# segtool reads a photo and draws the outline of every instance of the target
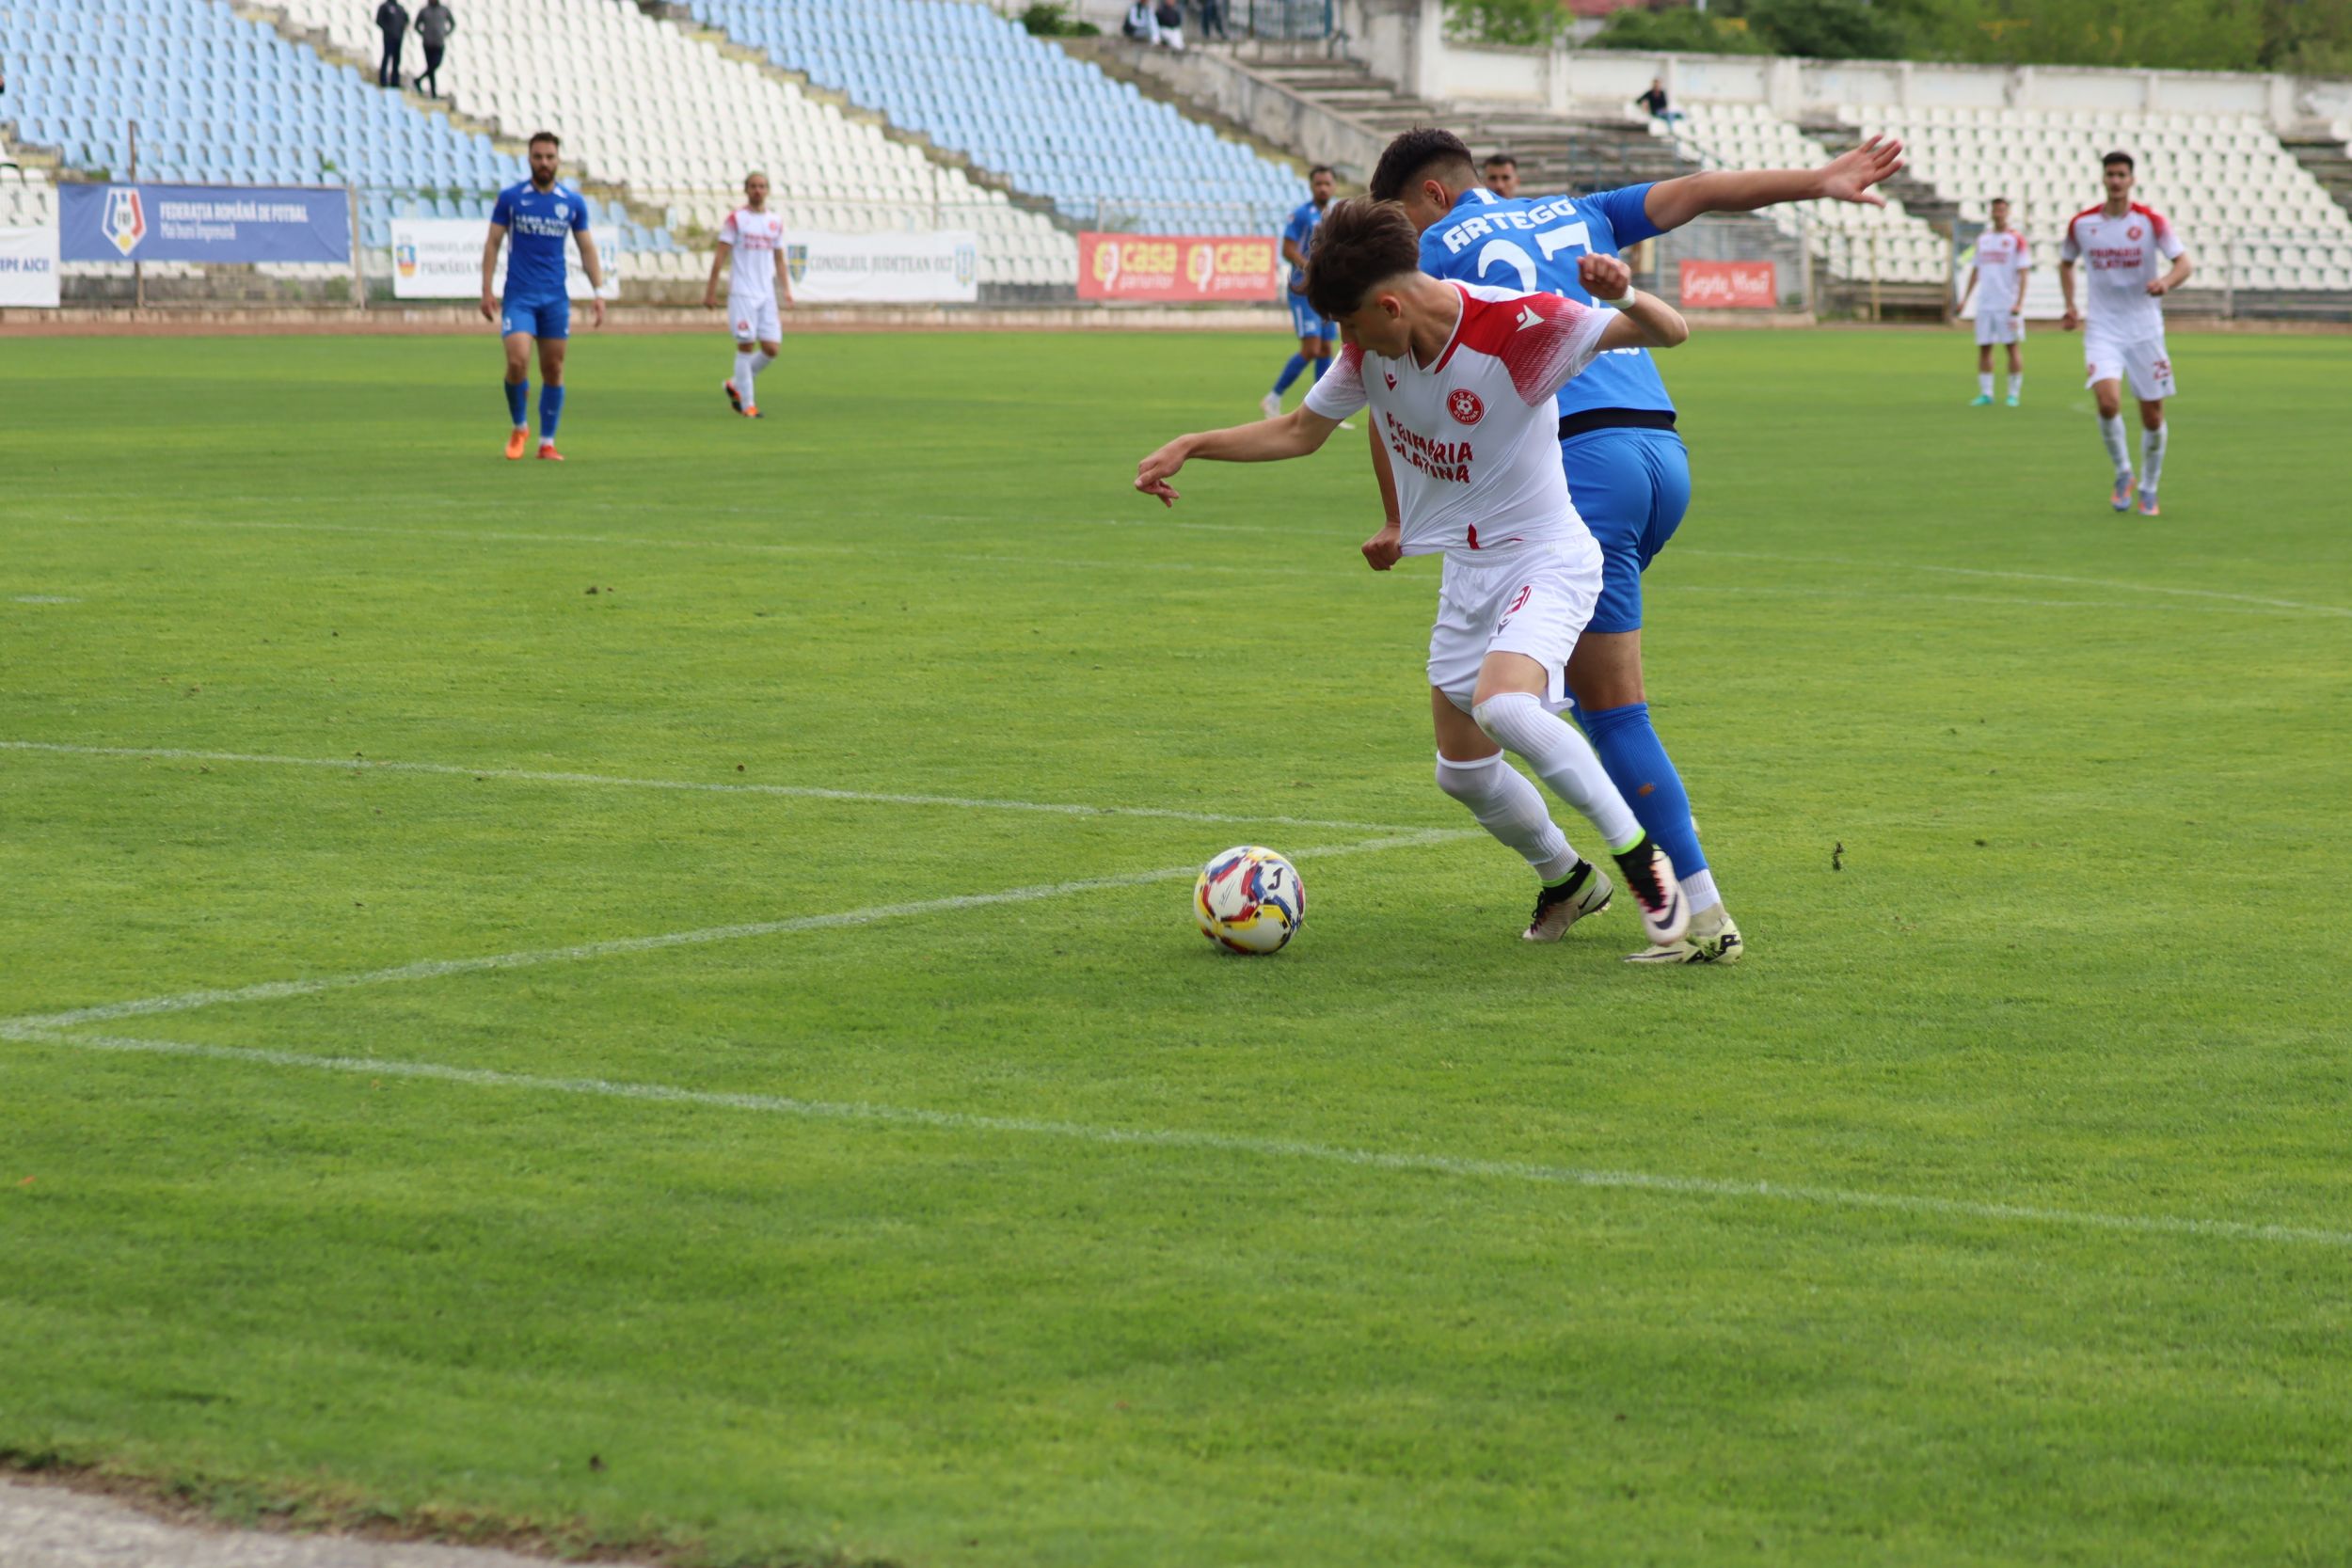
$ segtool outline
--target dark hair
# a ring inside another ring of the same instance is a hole
[[[2102,161],[2103,169],[2120,163],[2127,168],[2136,171],[2135,160],[2129,153],[2120,150],[2106,153]]]
[[[529,145],[533,147],[543,142],[561,148],[560,138],[552,132],[543,130],[532,135],[529,139]]]
[[[1994,196],[1990,198],[1990,205],[2010,205],[2010,199],[2005,196]]]
[[[1331,319],[1355,313],[1375,285],[1400,275],[1418,272],[1421,238],[1402,207],[1393,202],[1354,198],[1334,203],[1316,227],[1308,272],[1307,297],[1317,313]]]
[[[1486,158],[1484,162],[1483,167],[1489,170],[1504,166],[1517,170],[1517,158],[1506,152],[1498,152]]]
[[[1402,133],[1386,147],[1371,178],[1369,192],[1375,201],[1398,200],[1411,183],[1437,168],[1458,173],[1468,185],[1472,169],[1472,155],[1467,144],[1450,131],[1424,126]]]
[[[1318,164],[1310,169],[1308,177],[1311,182],[1316,175],[1330,174],[1336,182],[1337,177],[1336,172],[1330,166]]]

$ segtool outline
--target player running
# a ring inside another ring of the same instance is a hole
[[[1336,175],[1328,166],[1318,166],[1310,172],[1311,199],[1295,210],[1282,232],[1281,256],[1291,266],[1287,296],[1298,346],[1262,402],[1262,408],[1267,419],[1280,415],[1282,396],[1310,365],[1318,382],[1328,367],[1338,328],[1316,312],[1307,297],[1308,262],[1317,227],[1332,201],[1336,189]]]
[[[1975,321],[1979,391],[1970,406],[1988,406],[1994,402],[1993,349],[1995,344],[2007,344],[2007,406],[2019,407],[2022,395],[2022,367],[2023,310],[2027,274],[2032,264],[2026,236],[2010,228],[2010,204],[2005,198],[1994,198],[1990,204],[1990,225],[1976,240],[1975,260],[1960,306],[1963,310],[1982,282]]]
[[[2060,251],[2059,278],[2065,301],[2064,330],[2083,328],[2088,385],[2094,394],[2103,441],[2114,466],[2113,510],[2123,513],[2132,506],[2133,476],[2121,409],[2122,381],[2127,374],[2139,405],[2142,428],[2138,508],[2141,516],[2159,516],[2157,491],[2167,443],[2164,400],[2177,393],[2165,341],[2161,297],[2189,278],[2193,265],[2175,231],[2163,216],[2129,198],[2136,183],[2136,164],[2128,153],[2113,150],[2102,160],[2106,201],[2071,218]],[[2077,310],[2074,268],[2087,256],[2090,273],[2087,317]],[[2171,264],[2159,275],[2163,259]]]
[[[1639,343],[1610,352],[1561,389],[1557,405],[1559,451],[1570,493],[1604,554],[1600,597],[1566,673],[1575,713],[1617,787],[1679,870],[1694,909],[1689,939],[1629,956],[1641,963],[1733,962],[1744,952],[1743,939],[1726,911],[1693,828],[1686,790],[1653,725],[1645,699],[1641,660],[1642,572],[1677,529],[1691,498],[1689,456],[1676,430],[1676,413],[1654,363]],[[1421,265],[1433,276],[1587,298],[1579,274],[1584,255],[1608,255],[1712,212],[1748,211],[1783,201],[1814,198],[1883,205],[1873,187],[1900,168],[1901,143],[1875,138],[1816,170],[1714,171],[1583,196],[1502,200],[1478,183],[1468,147],[1450,132],[1427,127],[1402,134],[1386,148],[1370,182],[1373,197],[1399,201],[1422,234]],[[1374,570],[1387,570],[1399,556],[1399,536],[1390,451],[1375,433],[1372,450],[1387,509],[1387,526],[1362,547]],[[1549,889],[1527,935],[1552,941],[1597,907]]]
[[[1500,755],[1507,748],[1590,820],[1611,848],[1656,946],[1680,942],[1692,913],[1669,856],[1643,828],[1581,734],[1556,712],[1565,672],[1602,586],[1601,552],[1572,504],[1556,451],[1554,399],[1561,386],[1608,351],[1639,345],[1672,347],[1689,335],[1683,318],[1659,299],[1631,289],[1629,269],[1614,258],[1586,255],[1580,263],[1585,290],[1615,309],[1595,309],[1559,296],[1438,280],[1420,270],[1421,245],[1409,219],[1396,204],[1357,198],[1336,204],[1324,219],[1308,281],[1312,306],[1348,334],[1337,369],[1311,390],[1300,409],[1258,423],[1176,438],[1139,463],[1136,488],[1175,504],[1171,480],[1190,458],[1252,463],[1301,456],[1318,450],[1345,417],[1370,404],[1375,433],[1398,452],[1402,554],[1444,553],[1438,608],[1427,662],[1439,786],[1566,896],[1597,910],[1610,897],[1609,882],[1569,847],[1534,786]]]
[[[745,205],[730,213],[721,226],[704,301],[705,309],[716,309],[721,270],[729,269],[728,314],[736,344],[735,372],[723,388],[735,411],[748,418],[762,418],[755,397],[756,375],[768,368],[781,353],[779,302],[787,309],[794,304],[787,267],[782,217],[766,207],[771,184],[766,174],[755,171],[744,179]]]
[[[482,313],[501,325],[505,358],[504,392],[514,426],[504,454],[511,461],[526,453],[530,359],[535,342],[543,381],[539,408],[540,433],[537,457],[562,462],[554,443],[564,398],[564,377],[570,319],[564,252],[566,235],[576,235],[583,269],[595,292],[591,301],[592,324],[600,328],[604,322],[603,270],[588,224],[586,204],[578,192],[556,182],[561,142],[553,133],[542,131],[529,140],[530,179],[503,189],[496,199],[482,259]],[[495,292],[496,270],[501,245],[512,236],[503,302]]]

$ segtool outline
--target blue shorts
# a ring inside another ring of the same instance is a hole
[[[1686,513],[1692,492],[1687,450],[1677,433],[1645,428],[1610,428],[1586,432],[1560,444],[1564,467],[1573,504],[1602,549],[1602,589],[1587,630],[1616,634],[1639,629],[1643,624],[1641,577],[1652,559],[1671,539]]]
[[[1327,320],[1315,311],[1305,294],[1286,292],[1294,325],[1294,335],[1299,339],[1318,338],[1327,341],[1337,340],[1339,333],[1337,324]]]
[[[501,336],[524,333],[540,340],[564,340],[568,338],[569,300],[565,296],[548,299],[505,299],[501,309]]]

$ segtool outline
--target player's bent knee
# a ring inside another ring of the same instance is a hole
[[[1440,789],[1451,798],[1468,804],[1482,800],[1492,790],[1495,777],[1493,770],[1502,765],[1502,753],[1499,750],[1474,760],[1458,760],[1439,754],[1436,766],[1436,780]]]
[[[761,340],[758,345],[760,350],[771,357],[781,356],[781,341]]]
[[[1507,690],[1480,700],[1472,706],[1471,717],[1481,730],[1499,744],[1508,746],[1507,733],[1516,733],[1534,717],[1541,716],[1544,711],[1542,702],[1532,693]]]

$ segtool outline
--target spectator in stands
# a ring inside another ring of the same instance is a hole
[[[416,26],[424,54],[425,68],[417,79],[417,86],[425,88],[428,96],[437,97],[437,70],[444,57],[447,40],[455,29],[453,15],[443,0],[427,0],[427,4],[416,14]]]
[[[1156,41],[1163,46],[1174,50],[1180,50],[1184,47],[1182,8],[1176,0],[1160,0],[1153,14],[1157,36]]]
[[[1157,41],[1157,26],[1152,0],[1131,0],[1122,24],[1122,32],[1125,37],[1146,44]]]
[[[401,60],[410,15],[399,0],[382,0],[375,13],[374,21],[382,35],[383,52],[378,70],[378,86],[398,89],[401,86]]]
[[[1648,90],[1634,101],[1655,119],[1670,123],[1682,118],[1679,112],[1670,109],[1668,95],[1661,78],[1654,78]]]
[[[1200,0],[1200,36],[1204,41],[1212,36],[1222,41],[1230,39],[1225,21],[1224,0]]]
[[[1486,159],[1482,170],[1485,187],[1498,197],[1508,199],[1516,197],[1518,186],[1518,173],[1515,156],[1499,151]]]

